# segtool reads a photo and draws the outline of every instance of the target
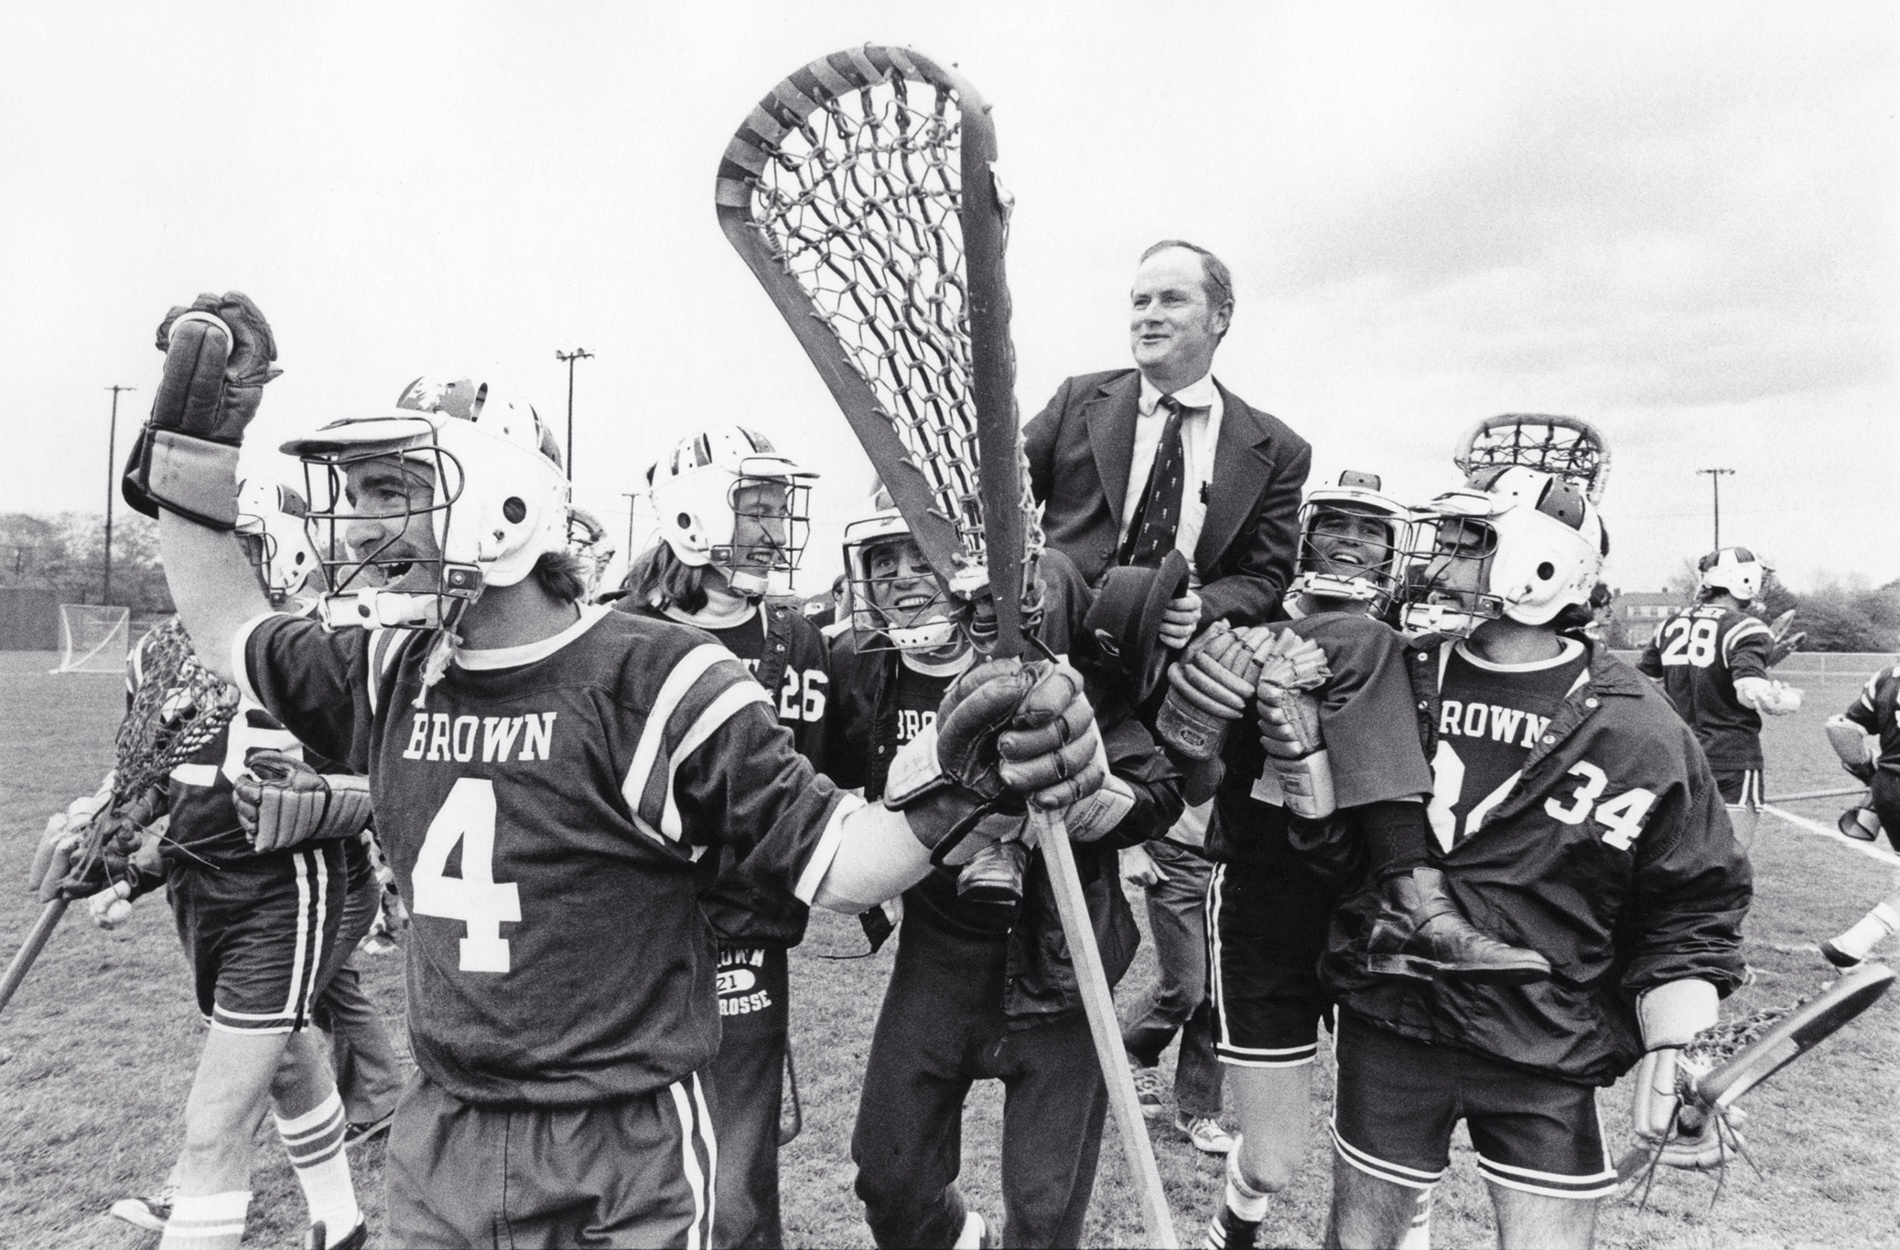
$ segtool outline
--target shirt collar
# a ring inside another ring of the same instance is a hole
[[[466,671],[495,671],[513,668],[540,661],[556,653],[589,631],[613,611],[608,605],[589,605],[581,607],[578,619],[555,635],[530,643],[509,647],[471,650],[457,647],[454,654],[455,666]]]
[[[1185,387],[1173,392],[1173,397],[1186,409],[1211,409],[1217,398],[1218,392],[1210,371],[1199,379]],[[1146,376],[1141,375],[1138,410],[1141,416],[1153,416],[1162,393]]]

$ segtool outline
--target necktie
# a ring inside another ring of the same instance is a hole
[[[1180,426],[1186,409],[1172,396],[1162,396],[1156,407],[1168,413],[1147,482],[1143,490],[1120,562],[1125,565],[1155,567],[1174,546],[1180,518],[1185,460]]]

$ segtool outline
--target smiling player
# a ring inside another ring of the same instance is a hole
[[[928,870],[930,849],[984,801],[1013,794],[1058,808],[1094,792],[1103,779],[1101,742],[1075,672],[1060,665],[985,664],[946,694],[936,739],[908,755],[907,809],[863,805],[812,774],[742,664],[695,629],[575,604],[582,584],[564,550],[568,492],[551,436],[531,408],[468,381],[411,383],[391,409],[335,423],[290,445],[313,481],[312,523],[333,585],[324,624],[271,613],[230,538],[235,453],[270,375],[270,332],[249,299],[232,292],[175,312],[160,330],[168,368],[129,474],[133,488],[157,501],[168,582],[199,651],[315,748],[368,773],[384,844],[413,921],[408,949],[410,1034],[419,1067],[389,1133],[387,1176],[392,1241],[404,1245],[704,1244],[712,1237],[714,1144],[700,1075],[717,1050],[716,947],[697,898],[724,850],[759,884],[853,913],[896,893]]]

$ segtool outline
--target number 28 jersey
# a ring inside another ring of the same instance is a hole
[[[1764,763],[1759,739],[1762,723],[1758,712],[1738,700],[1734,683],[1738,677],[1766,678],[1774,639],[1767,625],[1746,613],[1718,606],[1705,605],[1685,609],[1665,620],[1639,662],[1639,671],[1662,681],[1665,692],[1685,722],[1692,728],[1712,767],[1719,770],[1760,769]]]
[[[496,651],[459,651],[439,681],[418,698],[433,632],[328,630],[312,622],[267,615],[239,632],[235,657],[252,693],[308,744],[369,774],[381,838],[414,921],[407,965],[410,1025],[417,1062],[428,1077],[465,1102],[576,1105],[647,1093],[706,1066],[719,1044],[715,945],[698,901],[725,849],[762,882],[810,900],[835,848],[847,802],[796,753],[758,685],[732,655],[693,629],[595,607],[551,639]]]

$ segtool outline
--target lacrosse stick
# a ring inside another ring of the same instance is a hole
[[[1739,1098],[1809,1051],[1867,1009],[1891,987],[1896,974],[1884,964],[1868,963],[1851,971],[1813,997],[1762,1010],[1701,1032],[1682,1052],[1678,1077],[1679,1121],[1692,1128],[1712,1118],[1725,1149],[1722,1167],[1725,1179],[1728,1147],[1749,1158],[1729,1118]],[[1618,1163],[1619,1182],[1627,1182],[1642,1174],[1647,1178],[1643,1194],[1645,1204],[1665,1143],[1633,1147]]]
[[[156,785],[163,784],[170,770],[208,744],[226,726],[238,707],[239,691],[198,663],[182,623],[175,617],[157,626],[137,649],[138,679],[131,707],[117,730],[115,776],[109,801],[93,816],[73,857],[70,879],[84,879],[105,855],[107,838],[115,823],[107,818]],[[0,1009],[4,1009],[51,936],[71,901],[62,897],[48,901],[0,980]]]
[[[816,60],[778,84],[739,128],[720,167],[715,196],[721,227],[781,312],[842,410],[976,646],[1001,659],[1021,655],[1042,606],[1037,564],[1043,541],[1022,452],[1003,262],[1010,200],[995,178],[996,140],[987,105],[962,75],[904,48],[862,46]],[[1118,1024],[1061,816],[1031,814],[1046,859],[1105,1081],[1138,1191],[1149,1245],[1178,1245],[1120,1040]]]
[[[1592,424],[1580,418],[1543,414],[1505,414],[1480,420],[1463,434],[1453,455],[1454,465],[1468,477],[1486,468],[1520,466],[1551,473],[1582,489],[1592,504],[1599,503],[1608,480],[1611,458],[1607,443]]]

